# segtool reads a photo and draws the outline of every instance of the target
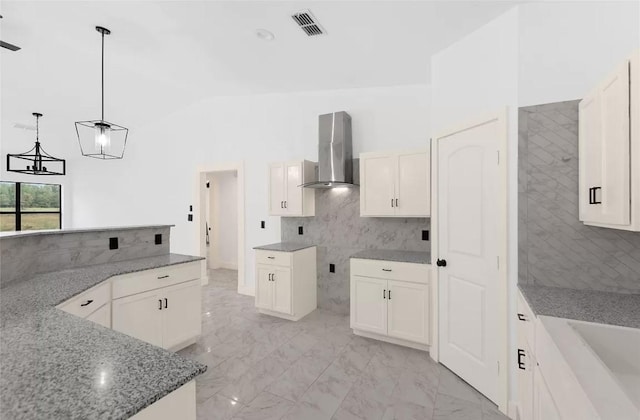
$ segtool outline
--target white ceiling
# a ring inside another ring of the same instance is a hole
[[[0,39],[23,47],[17,52],[1,51],[2,124],[31,123],[30,112],[37,111],[68,121],[99,118],[100,37],[93,27],[102,24],[113,31],[106,41],[106,119],[127,126],[145,122],[208,96],[300,91],[429,83],[429,60],[431,55],[466,35],[514,5],[508,1],[120,1],[50,1],[6,0],[1,3]],[[296,25],[289,15],[303,9],[310,9],[329,34],[310,39]],[[275,40],[268,43],[254,36],[257,28],[266,28],[275,34]]]

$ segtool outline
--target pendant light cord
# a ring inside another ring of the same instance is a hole
[[[39,117],[40,116],[36,115],[36,143],[39,142]]]
[[[102,93],[101,91],[102,103],[102,111],[101,118],[103,122],[104,120],[104,41],[105,33],[103,32],[101,33],[102,37],[102,54],[101,75],[101,87]]]

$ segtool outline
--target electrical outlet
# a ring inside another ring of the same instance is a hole
[[[299,226],[298,229],[298,233],[299,235],[303,235],[303,226]]]
[[[427,241],[429,241],[429,230],[422,230],[422,240]]]
[[[188,214],[188,221],[191,222],[193,221],[193,216],[192,214]]]
[[[331,273],[335,273],[335,264],[331,263],[330,265],[329,263],[329,272]]]
[[[189,207],[189,212],[193,212],[193,207],[191,204]]]
[[[118,249],[119,246],[117,237],[112,237],[110,238],[109,239],[109,249],[112,250]]]
[[[261,221],[260,224],[261,228],[264,229],[265,229],[265,221]]]
[[[155,244],[157,245],[161,245],[162,243],[162,234],[155,234]]]

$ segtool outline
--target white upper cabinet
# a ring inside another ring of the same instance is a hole
[[[273,216],[315,216],[315,194],[313,189],[306,189],[299,186],[317,179],[316,170],[317,164],[305,160],[281,163],[274,163],[269,166],[269,214]]]
[[[631,58],[624,61],[581,101],[579,107],[579,218],[586,224],[597,226],[628,230],[640,231],[640,86],[640,60],[637,51]]]
[[[428,151],[415,151],[411,152],[360,153],[360,190],[361,216],[380,217],[430,217],[430,160]]]

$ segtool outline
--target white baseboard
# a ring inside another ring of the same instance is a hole
[[[209,277],[207,276],[202,276],[201,279],[201,285],[204,286],[208,285],[209,283]]]
[[[510,419],[515,420],[519,420],[518,411],[518,402],[513,400],[509,400],[511,401],[508,401],[507,412],[506,414]]]
[[[238,266],[237,263],[227,262],[220,262],[219,264],[219,268],[227,269],[232,270],[238,270]]]
[[[420,350],[429,352],[429,345],[418,343],[396,338],[385,336],[378,334],[360,330],[352,329],[353,333],[356,335],[387,342]]]
[[[243,286],[239,286],[238,289],[238,293],[244,295],[251,296],[255,296],[255,291],[254,287]]]

